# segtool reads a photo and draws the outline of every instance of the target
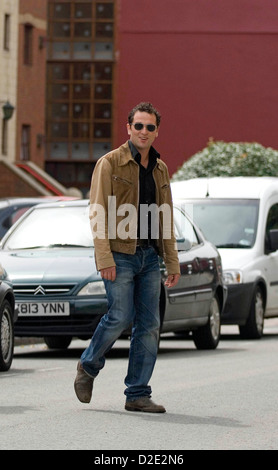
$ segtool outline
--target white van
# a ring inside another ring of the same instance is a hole
[[[216,245],[221,255],[225,282],[228,286],[228,297],[222,317],[222,324],[238,324],[241,337],[253,339],[263,336],[264,318],[278,317],[278,178],[272,177],[215,177],[213,178],[199,178],[171,183],[173,199],[181,203],[194,221],[203,232],[207,239]]]

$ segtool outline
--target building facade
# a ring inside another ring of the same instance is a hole
[[[1,115],[0,144],[0,197],[50,195],[58,195],[67,194],[68,190],[44,171],[45,161],[45,119],[46,83],[46,52],[47,12],[48,0],[0,0],[0,20],[1,24],[0,47],[0,68],[1,72],[0,85],[0,106],[5,114]]]
[[[8,103],[14,108],[16,107],[17,93],[17,65],[18,43],[18,6],[19,0],[2,0],[0,3],[0,19],[1,23],[0,46],[0,68],[1,72],[0,85],[0,158],[12,162],[16,159],[16,124],[15,111],[10,119],[5,118],[3,110],[3,106]]]
[[[209,139],[239,142],[255,142],[278,149],[278,136],[276,125],[278,102],[277,80],[278,76],[278,1],[272,0],[141,0],[140,5],[134,0],[122,0],[118,20],[118,47],[119,53],[117,91],[117,111],[115,116],[118,126],[115,135],[115,146],[126,138],[125,121],[130,107],[142,100],[151,100],[162,113],[160,134],[155,144],[168,165],[171,175],[187,159],[206,146]]]
[[[4,30],[0,41],[0,96],[1,106],[8,101],[15,107],[12,119],[1,121],[0,145],[1,149],[0,162],[16,162],[17,173],[20,169],[45,187],[40,193],[51,192],[50,186],[60,186],[56,191],[65,193],[68,188],[75,187],[87,195],[94,166],[99,157],[127,140],[126,123],[129,110],[140,101],[151,101],[162,114],[161,128],[155,146],[167,164],[171,175],[192,155],[205,147],[210,139],[229,141],[255,141],[278,150],[278,135],[276,131],[278,56],[278,4],[276,0],[169,0],[140,0],[140,4],[134,0],[0,0],[0,17]],[[4,185],[0,170],[0,196],[9,191]],[[41,172],[36,178],[34,164]]]
[[[126,123],[129,110],[140,101],[150,101],[162,112],[160,135],[155,143],[172,175],[182,163],[207,145],[209,139],[229,141],[254,141],[278,149],[278,135],[276,131],[276,112],[278,105],[277,77],[278,73],[277,55],[278,51],[278,4],[276,0],[232,0],[227,3],[222,0],[141,0],[140,5],[134,0],[49,0],[49,43],[47,89],[47,131],[46,170],[65,184],[81,187],[84,193],[89,187],[91,174],[95,161],[112,147],[118,146],[127,139]]]
[[[48,19],[47,95],[46,107],[47,111],[46,128],[46,171],[66,186],[74,186],[82,190],[85,195],[88,191],[93,167],[98,158],[111,150],[113,143],[113,121],[115,117],[114,89],[116,85],[115,80],[115,42],[116,0],[89,0],[77,1],[49,0]]]
[[[16,160],[24,162],[31,161],[43,169],[45,164],[45,153],[44,146],[45,124],[46,72],[46,47],[47,25],[47,0],[19,0],[19,7],[18,30],[19,38],[18,45],[18,76],[17,99],[17,143]]]

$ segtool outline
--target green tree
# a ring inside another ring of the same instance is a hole
[[[182,165],[172,177],[172,181],[177,181],[200,177],[226,176],[278,176],[278,151],[271,148],[267,148],[257,143],[236,143],[232,142],[228,143],[221,141],[213,141],[211,138],[207,147],[194,155]]]

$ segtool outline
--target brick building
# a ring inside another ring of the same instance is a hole
[[[14,116],[10,119],[4,119],[3,106],[8,102],[14,107],[16,106],[17,90],[17,61],[18,39],[18,0],[1,0],[0,5],[1,30],[0,39],[0,68],[1,72],[0,85],[0,120],[1,124],[0,133],[0,163],[3,158],[10,161],[15,161],[16,149],[15,143],[16,141],[16,120]]]
[[[27,161],[31,160],[41,168],[44,169],[44,162],[45,158],[44,149],[45,119],[45,97],[46,75],[46,46],[47,24],[47,1],[27,0],[19,0],[19,22],[18,75],[17,98],[17,138],[16,161]]]
[[[116,77],[115,72],[117,12],[117,2],[113,0],[91,0],[77,1],[49,0],[48,21],[47,101],[46,146],[46,170],[65,185],[79,187],[85,195],[88,190],[94,164],[100,156],[106,153],[111,149],[114,142],[113,129],[113,123],[116,117]]]
[[[116,97],[117,101],[115,146],[126,138],[124,122],[129,108],[135,103],[143,99],[153,101],[162,113],[161,129],[156,144],[162,156],[167,162],[171,174],[188,158],[205,147],[211,136],[214,140],[255,142],[278,149],[278,136],[276,125],[278,102],[277,80],[278,76],[278,1],[271,0],[140,0],[140,7],[134,0],[121,0],[117,27],[119,59],[117,64],[118,74]]]
[[[1,145],[0,166],[0,197],[20,196],[53,195],[68,194],[67,189],[45,172],[45,105],[46,83],[46,52],[47,14],[48,0],[3,0],[0,4],[0,18],[4,33],[1,37],[0,48],[0,65],[1,69],[0,92],[0,99],[10,103],[14,109],[13,115],[8,119],[3,117],[0,140]]]
[[[277,53],[278,49],[278,4],[276,0],[178,0],[120,0],[1,0],[0,7],[3,22],[9,8],[14,12],[12,42],[18,37],[18,80],[15,76],[16,65],[4,66],[5,80],[0,80],[0,99],[9,99],[16,109],[13,117],[9,122],[9,155],[1,156],[1,161],[16,161],[29,167],[29,173],[24,176],[32,177],[30,171],[41,169],[40,179],[48,179],[48,186],[60,184],[58,191],[66,192],[66,188],[77,187],[86,196],[95,162],[100,156],[127,140],[126,125],[127,115],[132,106],[143,100],[151,101],[161,112],[162,118],[160,134],[155,146],[167,163],[171,174],[189,157],[206,146],[210,138],[228,141],[254,141],[278,149],[278,135],[276,129],[276,112],[278,105],[277,77],[278,73]],[[31,30],[33,39],[32,66],[24,63],[26,51],[22,45]],[[7,60],[7,53],[1,46],[0,61]],[[51,189],[37,179],[35,183],[43,185],[43,192]],[[16,132],[16,144],[13,150],[12,135]],[[17,34],[14,26],[17,22],[19,26]],[[18,86],[17,101],[14,97]],[[2,180],[0,173],[0,197]],[[6,91],[1,89],[6,82]]]
[[[277,55],[278,51],[278,4],[276,0],[186,0],[116,0],[65,1],[49,0],[51,7],[48,20],[50,53],[48,57],[48,110],[46,169],[66,185],[72,184],[84,189],[89,187],[92,167],[99,156],[127,139],[126,122],[128,111],[141,100],[151,100],[162,113],[161,131],[155,145],[167,163],[171,174],[188,158],[206,146],[210,138],[229,141],[254,141],[278,149],[278,135],[276,129],[276,116],[278,105],[277,77],[278,73]]]

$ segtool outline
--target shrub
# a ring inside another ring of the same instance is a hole
[[[207,147],[194,155],[182,165],[172,177],[172,181],[177,181],[200,177],[227,176],[278,176],[278,151],[271,148],[267,148],[257,143],[233,143],[235,142],[226,143],[222,141],[213,141],[211,138]]]

